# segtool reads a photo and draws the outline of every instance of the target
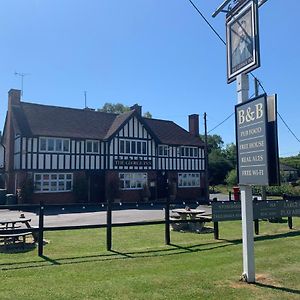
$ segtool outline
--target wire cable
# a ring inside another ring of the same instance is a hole
[[[215,34],[222,42],[226,47],[226,42],[224,40],[220,35],[214,28],[203,14],[193,2],[192,0],[188,0],[190,3],[199,14],[202,18]],[[251,76],[258,81],[259,86],[261,87],[265,94],[266,92],[262,84],[258,78],[250,72]]]
[[[234,115],[234,112],[232,113],[225,119],[213,128],[207,132],[209,133],[216,129],[217,128],[225,122],[231,117]]]
[[[278,115],[284,124],[290,132],[295,138],[300,144],[300,140],[294,133],[287,124],[282,117],[278,111],[277,113]]]
[[[190,3],[194,8],[200,15],[207,24],[216,35],[223,43],[225,46],[226,44],[226,43],[222,37],[220,35],[213,27],[206,18],[201,12],[198,8],[193,2],[192,0],[188,0]]]

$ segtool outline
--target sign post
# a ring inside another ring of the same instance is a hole
[[[235,5],[231,9],[230,0],[225,0],[213,14],[214,17],[221,12],[226,12],[227,62],[227,83],[237,80],[237,100],[238,104],[236,107],[236,128],[238,163],[238,178],[241,194],[242,235],[243,241],[243,280],[249,283],[255,282],[254,244],[252,184],[267,185],[273,182],[278,182],[277,177],[271,180],[269,174],[270,170],[269,156],[277,156],[268,153],[268,144],[278,152],[276,135],[277,133],[276,121],[267,125],[268,117],[266,114],[267,109],[266,96],[264,95],[255,99],[249,100],[249,79],[247,73],[259,67],[260,63],[259,38],[258,17],[258,7],[265,3],[267,0],[242,0],[234,1]],[[273,130],[275,138],[273,144],[268,141],[266,135],[270,128]],[[224,10],[227,5],[228,9]]]
[[[243,254],[243,272],[242,276],[244,281],[251,283],[255,282],[255,272],[254,249],[254,241],[253,218],[253,208],[252,193],[252,189],[250,185],[240,185],[241,195],[241,204],[242,226]],[[237,77],[237,86],[238,104],[248,101],[249,87],[249,79],[247,74],[239,74]]]

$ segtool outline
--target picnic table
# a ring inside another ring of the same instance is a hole
[[[206,210],[198,209],[191,209],[187,207],[188,208],[184,208],[174,209],[171,211],[178,214],[180,219],[183,220],[197,220],[198,215],[204,214]],[[205,223],[200,217],[199,222],[178,223],[175,223],[171,224],[173,230],[182,230],[186,229],[194,232],[198,232],[199,233],[203,227]]]
[[[26,236],[31,235],[32,235],[35,243],[37,240],[37,234],[31,231],[29,231],[17,233],[13,230],[24,227],[30,229],[32,228],[30,224],[31,220],[30,218],[26,218],[23,213],[19,216],[21,217],[0,218],[0,239],[4,241],[4,245],[7,245],[12,243],[14,244],[17,240],[18,242],[20,237],[21,238],[24,245],[26,241]]]

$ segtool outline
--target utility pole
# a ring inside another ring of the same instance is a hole
[[[205,111],[204,115],[204,119],[205,135],[205,197],[208,202],[209,202],[209,190],[208,173],[208,148],[207,131],[207,115]]]

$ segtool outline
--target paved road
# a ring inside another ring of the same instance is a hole
[[[85,225],[104,224],[106,223],[106,211],[86,211],[86,209],[77,210],[76,212],[71,212],[66,210],[57,210],[49,212],[45,211],[44,223],[46,227],[59,226]],[[113,223],[132,222],[160,220],[164,220],[164,211],[163,207],[149,207],[150,208],[121,209],[113,211]],[[19,216],[23,212],[27,218],[31,218],[31,226],[38,226],[38,214],[33,212],[26,212],[6,210],[0,210],[0,218],[6,218]],[[211,213],[211,208],[207,206],[202,206],[202,205],[198,208],[206,210],[206,213]]]

